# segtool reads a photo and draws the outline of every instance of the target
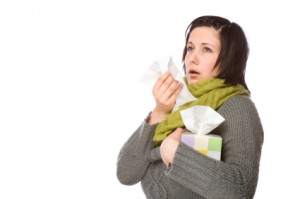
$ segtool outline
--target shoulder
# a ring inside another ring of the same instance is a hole
[[[251,99],[250,97],[243,95],[240,95],[232,97],[225,102],[218,110],[218,111],[220,114],[224,113],[231,114],[229,113],[235,114],[239,114],[243,113],[243,114],[247,113],[252,114],[258,114],[257,111],[256,107],[254,103]]]
[[[251,132],[261,134],[263,134],[263,128],[261,122],[260,117],[255,105],[249,96],[238,95],[229,99],[217,110],[219,114],[220,114],[225,118],[225,122],[220,127],[228,130],[232,130],[234,129],[240,131],[238,132],[243,132],[247,133]]]
[[[256,107],[254,103],[249,96],[239,95],[229,99],[217,110],[219,114],[221,114],[225,119],[224,125],[234,127],[241,126],[244,128],[252,126],[253,127],[257,127],[262,130],[262,126],[259,114]]]

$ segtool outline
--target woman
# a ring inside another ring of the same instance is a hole
[[[245,73],[248,54],[248,44],[244,33],[238,24],[232,23],[226,19],[215,16],[202,16],[192,21],[186,32],[186,43],[183,53],[184,70],[186,75],[185,82],[191,92],[198,100],[184,105],[178,110],[172,112],[177,97],[183,86],[171,76],[169,72],[164,73],[157,81],[153,88],[153,95],[156,102],[156,106],[123,146],[118,157],[117,168],[117,177],[121,183],[129,185],[135,184],[141,181],[142,187],[146,197],[156,199],[161,198],[253,198],[255,193],[258,180],[261,151],[263,140],[263,129],[255,106],[249,96],[249,91],[245,81]],[[224,122],[211,133],[221,135],[223,140],[221,162],[199,153],[190,147],[180,142],[181,137],[184,127],[180,119],[179,111],[195,105],[203,105],[210,106],[225,118]],[[174,123],[169,121],[180,121]]]

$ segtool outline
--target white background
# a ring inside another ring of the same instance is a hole
[[[250,51],[246,79],[263,122],[265,133],[259,182],[255,198],[300,198],[299,181],[299,142],[300,138],[299,121],[299,71],[300,34],[299,25],[299,7],[297,1],[261,1],[257,3],[238,1],[209,1],[189,0],[179,3],[169,0],[155,0],[147,1],[129,0],[125,1],[119,0],[102,1],[94,0],[53,0],[49,1],[27,0],[3,0],[0,4],[0,199],[71,198],[144,198],[140,185],[128,186],[121,185],[116,178],[116,163],[119,150],[154,105],[151,93],[151,89],[139,82],[141,75],[152,62],[167,55],[173,55],[179,69],[181,66],[181,55],[183,50],[185,29],[194,18],[206,14],[223,16],[241,25],[249,39]]]

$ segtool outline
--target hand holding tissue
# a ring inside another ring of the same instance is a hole
[[[182,83],[183,83],[183,88],[180,93],[176,100],[176,104],[173,110],[173,111],[177,109],[180,106],[188,102],[192,101],[197,100],[189,91],[184,81],[184,79],[180,72],[176,66],[172,58],[173,57],[169,57],[169,60],[165,59],[159,60],[161,61],[156,61],[148,67],[146,71],[143,75],[140,81],[149,86],[152,88],[156,82],[159,77],[165,72],[169,70],[173,77],[175,79]]]

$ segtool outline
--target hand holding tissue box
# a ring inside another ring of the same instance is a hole
[[[194,149],[202,154],[206,155],[217,160],[221,159],[222,140],[221,136],[215,135],[206,135],[209,133],[223,122],[224,118],[214,110],[208,106],[193,106],[193,107],[180,111],[181,116],[186,128],[190,131],[182,134],[181,138],[181,142],[182,142]]]

